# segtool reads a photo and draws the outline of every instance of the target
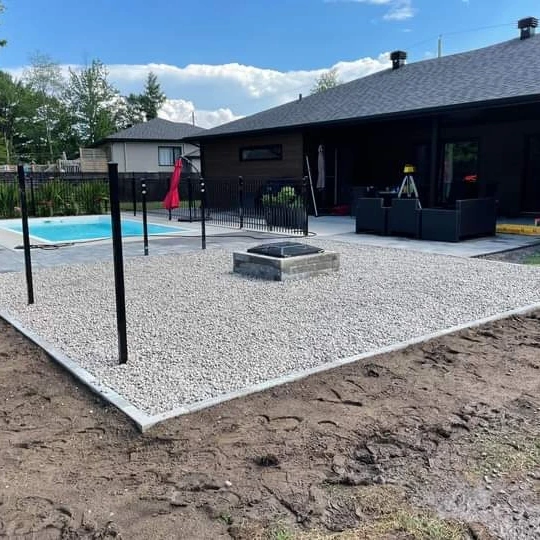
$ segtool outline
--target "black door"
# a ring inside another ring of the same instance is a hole
[[[526,212],[540,212],[540,135],[530,136],[528,141],[527,156],[527,165],[523,193],[522,210]]]

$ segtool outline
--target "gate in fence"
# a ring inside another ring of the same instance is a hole
[[[307,179],[300,178],[263,179],[259,177],[215,177],[205,179],[206,196],[205,205],[205,218],[210,224],[224,227],[308,235],[308,200]],[[148,212],[167,216],[172,220],[193,222],[202,220],[200,178],[195,176],[188,176],[181,179],[179,187],[180,207],[169,211],[163,208],[161,204],[169,188],[169,178],[145,178]],[[140,200],[140,180],[132,178],[133,206],[135,213]]]

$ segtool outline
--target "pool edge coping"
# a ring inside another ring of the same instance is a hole
[[[457,325],[363,353],[343,358],[308,369],[294,372],[212,398],[189,405],[183,405],[162,413],[152,415],[144,412],[114,390],[103,384],[93,375],[72,359],[57,349],[33,331],[25,328],[21,322],[4,310],[0,309],[0,317],[39,347],[54,361],[65,369],[92,392],[114,406],[135,423],[138,429],[143,433],[159,423],[221,404],[239,398],[303,379],[310,376],[373,357],[403,350],[411,346],[416,345],[454,333],[518,315],[526,315],[540,309],[540,301],[528,305],[497,313],[497,314]]]

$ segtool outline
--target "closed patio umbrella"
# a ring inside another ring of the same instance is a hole
[[[324,146],[319,144],[318,151],[318,173],[317,186],[316,184],[317,189],[321,190],[325,189],[326,184],[325,167],[325,163]]]
[[[170,183],[169,190],[163,201],[162,206],[170,211],[175,208],[178,208],[180,203],[179,193],[178,190],[182,168],[182,160],[178,159],[175,164]]]

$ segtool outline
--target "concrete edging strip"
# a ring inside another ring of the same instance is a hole
[[[47,353],[52,359],[63,367],[93,392],[113,405],[131,419],[142,432],[163,421],[211,407],[228,401],[302,379],[312,375],[372,357],[394,352],[434,339],[463,330],[477,327],[492,322],[518,315],[524,315],[540,310],[540,302],[499,313],[495,315],[453,326],[449,328],[424,335],[360,354],[344,358],[305,370],[295,372],[242,389],[189,405],[185,405],[156,415],[150,415],[142,411],[116,392],[104,385],[92,374],[78,365],[75,361],[56,349],[32,331],[27,329],[17,320],[4,311],[0,309],[0,317],[6,321]]]

